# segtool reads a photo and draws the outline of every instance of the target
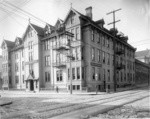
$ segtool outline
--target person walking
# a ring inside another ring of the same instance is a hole
[[[59,89],[57,85],[56,88],[56,92],[59,93]]]

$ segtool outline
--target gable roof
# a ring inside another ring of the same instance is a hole
[[[147,57],[145,56],[150,57],[150,50],[148,48],[147,50],[139,51],[135,53],[135,57]]]
[[[24,39],[24,37],[25,37],[27,32],[29,28],[30,27],[34,29],[38,35],[43,36],[44,36],[44,28],[41,27],[36,25],[29,22],[29,23],[26,29],[24,34],[23,35],[22,39]]]
[[[44,28],[41,27],[34,24],[30,23],[33,28],[35,29],[38,34],[39,35],[43,36],[44,34]]]
[[[7,46],[11,48],[15,46],[15,42],[10,41],[8,40],[4,40],[4,41],[7,45]]]

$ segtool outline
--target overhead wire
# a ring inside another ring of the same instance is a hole
[[[0,19],[0,21],[4,21],[3,20],[8,18],[6,17],[9,17],[11,15],[16,14],[17,9],[11,8],[3,3],[4,2],[0,2],[0,4],[4,6],[5,8],[6,6],[6,9],[10,8],[11,9],[10,13],[9,13],[2,19]],[[25,2],[20,5],[21,6],[23,6],[29,3],[31,0],[29,0]],[[3,7],[3,9],[4,9],[4,8]]]
[[[30,16],[45,24],[46,23],[48,22],[46,22],[32,14],[18,7],[13,4],[9,3],[11,2],[5,1],[4,0],[5,3],[17,9],[23,13],[25,13],[25,14]]]
[[[17,20],[16,21],[16,17],[15,19],[12,15],[8,16],[10,17],[20,25],[25,28],[26,27],[22,24]],[[0,7],[1,10],[6,13],[8,13],[10,12]]]

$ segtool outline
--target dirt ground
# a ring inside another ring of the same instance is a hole
[[[143,119],[147,118],[149,119],[150,117],[150,97],[146,97],[148,98],[145,98],[141,100],[131,103],[120,108],[117,108],[106,113],[100,114],[96,116],[88,118],[91,119],[124,119],[133,118],[131,119],[140,118],[145,118]]]

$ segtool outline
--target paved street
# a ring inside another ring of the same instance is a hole
[[[88,93],[82,94],[80,93],[71,95],[63,93],[58,94],[54,93],[30,93],[20,92],[14,91],[10,93],[8,91],[4,92],[0,92],[2,97],[1,100],[11,100],[13,103],[10,105],[8,105],[0,107],[0,111],[1,117],[3,119],[10,119],[14,118],[23,119],[41,119],[39,118],[45,119],[50,118],[61,119],[65,118],[63,119],[69,118],[67,119],[74,118],[89,118],[89,116],[94,116],[103,113],[105,113],[111,109],[119,108],[123,105],[129,105],[130,102],[134,105],[138,104],[136,103],[134,104],[135,101],[143,100],[143,102],[148,101],[149,97],[149,89],[145,88],[141,89],[133,90],[115,93],[108,94],[104,93],[100,93],[97,95],[93,94],[95,93],[87,94]],[[145,102],[144,106],[148,105]]]

